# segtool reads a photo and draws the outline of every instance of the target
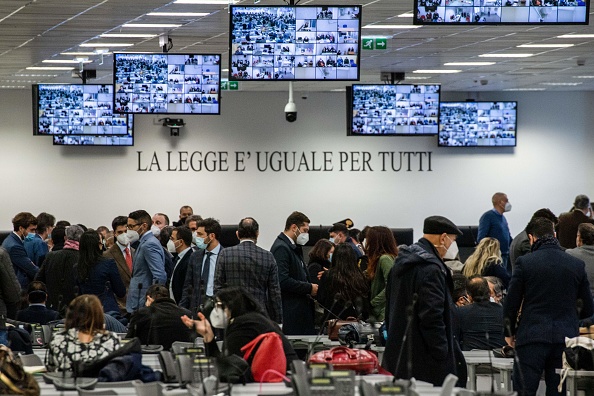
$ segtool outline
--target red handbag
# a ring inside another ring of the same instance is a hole
[[[335,369],[342,370],[353,370],[360,374],[366,374],[377,373],[379,366],[378,357],[371,351],[359,349],[352,349],[345,346],[338,346],[329,350],[321,351],[314,354],[309,358],[309,363],[320,363],[331,364]]]

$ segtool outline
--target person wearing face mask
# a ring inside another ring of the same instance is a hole
[[[165,261],[163,248],[158,240],[150,230],[152,222],[150,215],[144,210],[138,210],[128,214],[127,227],[127,235],[129,243],[140,241],[133,258],[133,270],[127,297],[126,306],[126,310],[131,313],[144,305],[146,291],[150,285],[157,283],[161,284],[165,284],[167,277],[165,269]]]
[[[592,212],[589,198],[585,195],[579,195],[575,197],[573,208],[568,212],[560,214],[558,223],[556,226],[557,237],[561,246],[567,249],[572,249],[577,247],[576,238],[578,231],[578,226],[583,223],[587,223],[594,224],[594,219],[592,219]]]
[[[197,248],[192,254],[187,268],[181,301],[179,301],[179,305],[190,310],[194,315],[205,307],[212,305],[212,300],[214,293],[214,280],[218,256],[223,248],[219,241],[221,233],[221,227],[219,222],[213,218],[196,220],[196,230],[193,234],[193,241]]]
[[[112,222],[112,228],[114,237],[116,242],[104,253],[104,257],[113,259],[116,263],[119,274],[126,289],[126,294],[128,292],[133,268],[133,258],[135,250],[130,246],[127,235],[127,216],[117,216]],[[118,305],[122,314],[125,314],[126,299],[126,295],[122,298],[117,298]]]
[[[498,240],[500,244],[502,263],[503,267],[511,274],[512,270],[509,258],[510,247],[512,239],[507,221],[503,213],[511,211],[512,206],[505,193],[498,192],[493,195],[492,200],[493,208],[482,215],[479,221],[477,243],[486,237],[492,237]]]
[[[41,266],[45,257],[49,251],[49,246],[47,241],[55,225],[55,217],[49,213],[43,212],[37,216],[37,226],[36,233],[27,236],[24,241],[24,246],[28,256],[36,266]]]
[[[169,225],[169,218],[166,214],[162,213],[156,213],[152,218],[152,222],[151,231],[156,235],[154,236],[158,236],[160,232],[164,227]]]
[[[357,245],[349,235],[349,231],[347,227],[344,223],[335,223],[329,230],[330,239],[329,240],[336,245],[342,243],[346,243],[350,245],[355,253],[358,260],[363,256],[363,252],[359,249]]]
[[[169,297],[173,299],[177,304],[182,300],[183,288],[186,276],[188,264],[192,253],[191,247],[192,237],[192,233],[188,227],[183,226],[174,228],[171,233],[170,241],[175,251],[175,255],[173,261],[173,269],[171,278],[168,287],[170,293]]]
[[[181,319],[188,328],[192,328],[203,337],[207,356],[217,357],[222,354],[216,343],[213,328],[225,328],[224,354],[229,355],[233,354],[243,357],[242,347],[260,335],[271,332],[279,334],[282,340],[283,351],[277,351],[285,354],[288,370],[290,367],[290,363],[298,358],[288,339],[278,325],[267,317],[259,303],[242,287],[235,286],[222,289],[216,295],[215,307],[212,311],[208,321],[202,313],[198,313],[198,320],[193,320],[184,315]]]
[[[276,261],[278,268],[278,276],[281,289],[283,318],[283,332],[288,335],[316,335],[314,324],[314,306],[313,299],[309,296],[316,296],[318,291],[318,285],[310,281],[307,269],[304,264],[302,248],[309,240],[309,218],[303,213],[295,211],[287,218],[284,231],[280,233],[274,242],[270,250]]]
[[[28,212],[20,212],[12,219],[13,227],[13,232],[6,237],[2,244],[2,246],[9,254],[13,267],[22,290],[27,290],[29,282],[33,280],[39,269],[28,256],[24,246],[24,242],[27,237],[34,238],[37,227],[37,218],[32,214]]]
[[[453,290],[453,282],[451,272],[442,260],[455,241],[462,233],[454,223],[442,216],[431,216],[425,219],[423,229],[423,236],[416,244],[401,247],[388,278],[385,295],[386,301],[385,322],[388,334],[382,366],[398,378],[409,379],[414,377],[418,380],[429,382],[437,386],[441,385],[448,374],[454,374],[460,379],[459,386],[464,385],[466,378],[466,365],[458,344],[455,340],[453,314],[455,307],[451,294]],[[405,334],[409,335],[412,348],[412,356],[408,355],[408,345],[402,341]],[[412,370],[408,370],[408,362],[412,363]]]

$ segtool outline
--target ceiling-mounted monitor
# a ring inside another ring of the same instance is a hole
[[[53,145],[68,146],[134,146],[134,116],[131,114],[127,114],[128,124],[127,134],[115,136],[116,135],[53,135]]]
[[[415,16],[413,22],[418,25],[467,24],[487,25],[508,24],[538,25],[549,24],[579,24],[588,25],[589,0],[415,0],[414,5]]]
[[[291,81],[328,80],[359,81],[360,71],[361,6],[309,6],[259,6],[230,6],[230,35],[229,80],[264,80]]]
[[[139,114],[144,113],[177,114],[220,114],[220,96],[221,54],[213,54],[128,53],[114,53],[114,81],[115,85],[114,100],[115,105],[114,112]]]
[[[125,115],[113,113],[113,85],[109,84],[100,85],[64,84],[40,84],[32,86],[33,96],[33,123],[34,135],[79,135],[110,136],[117,135],[124,136],[128,135],[128,119]]]
[[[517,102],[513,101],[484,102],[467,101],[469,102],[440,102],[440,116],[438,142],[439,147],[467,147],[471,146],[490,147],[515,147],[517,143]]]
[[[440,85],[432,84],[423,85],[419,84],[379,84],[375,85],[359,84],[353,84],[351,89],[346,92],[350,94],[347,100],[352,117],[348,122],[348,135],[353,136],[419,135],[436,135],[438,131],[440,92]]]

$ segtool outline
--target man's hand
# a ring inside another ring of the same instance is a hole
[[[505,337],[505,339],[508,345],[515,348],[515,336],[511,336],[513,337]]]
[[[318,285],[316,284],[311,284],[312,288],[311,293],[311,295],[315,297],[317,295],[318,289]]]

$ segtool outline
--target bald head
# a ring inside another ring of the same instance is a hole
[[[496,192],[493,196],[492,198],[492,202],[494,206],[502,200],[506,200],[507,199],[507,195],[504,193],[500,192]]]

